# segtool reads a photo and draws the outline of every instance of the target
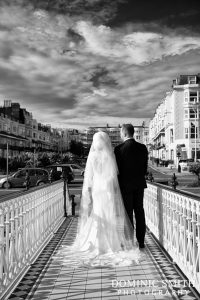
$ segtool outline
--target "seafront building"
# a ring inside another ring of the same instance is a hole
[[[37,122],[37,120],[33,118],[32,113],[28,112],[25,108],[21,108],[19,103],[12,102],[11,100],[5,100],[3,105],[0,109],[0,157],[6,157],[8,148],[8,157],[18,157],[22,156],[27,153],[32,152],[58,152],[62,153],[67,151],[69,147],[68,135],[62,130],[50,127],[52,125],[45,125]]]
[[[157,108],[154,115],[149,124],[149,136],[151,147],[150,156],[164,160],[172,160],[176,166],[180,159],[191,159],[196,160],[200,159],[200,124],[199,120],[200,100],[200,74],[195,75],[181,75],[173,81],[171,90],[167,92],[165,97]]]
[[[100,131],[104,131],[107,132],[111,140],[112,144],[113,148],[114,147],[121,143],[120,133],[121,125],[115,126],[111,126],[108,124],[105,126],[100,126],[90,127],[84,130],[81,135],[81,140],[86,150],[87,151],[90,147],[92,143],[93,136],[96,132]],[[135,132],[134,136],[135,140],[148,146],[149,142],[149,127],[145,125],[144,121],[141,125],[138,125],[134,126]]]

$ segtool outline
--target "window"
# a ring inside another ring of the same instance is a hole
[[[171,149],[170,154],[170,159],[173,160],[174,160],[174,150]]]
[[[190,138],[195,138],[195,130],[196,132],[196,139],[197,137],[197,128],[194,123],[191,123],[190,132]]]
[[[30,169],[29,172],[29,176],[35,176],[35,170],[34,169]]]
[[[47,174],[45,170],[36,170],[37,177],[38,176],[47,176]]]
[[[188,119],[189,117],[189,110],[188,109],[184,109],[184,119]]]
[[[170,143],[173,143],[174,139],[173,134],[173,129],[170,129]]]
[[[188,103],[188,97],[189,99],[188,95],[189,97],[188,92],[185,92],[184,97],[184,102],[187,103]]]
[[[195,109],[190,109],[189,112],[189,118],[191,119],[195,119],[196,115],[196,113]]]
[[[189,137],[189,128],[185,128],[185,138],[188,139]]]
[[[26,172],[24,169],[23,171],[19,171],[16,175],[16,178],[21,178],[26,176]]]
[[[197,91],[195,92],[191,92],[190,90],[190,94],[189,101],[191,103],[196,103],[198,98],[197,97]]]
[[[70,166],[74,169],[79,169],[77,166],[73,165]]]
[[[196,76],[188,76],[188,83],[191,84],[196,84]]]

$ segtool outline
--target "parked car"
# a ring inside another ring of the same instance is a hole
[[[85,172],[84,168],[76,164],[67,164],[72,168],[74,175],[77,175],[84,176],[84,170]]]
[[[8,176],[8,178],[6,177],[1,178],[0,181],[0,187],[3,188],[22,187],[24,187],[27,173],[27,171],[30,178],[30,186],[35,186],[42,185],[48,182],[49,178],[49,174],[48,174],[47,170],[40,168],[23,168],[19,170],[11,175]]]
[[[181,171],[189,171],[190,166],[194,163],[194,160],[192,159],[181,159],[179,160],[179,164],[181,167]]]
[[[59,164],[53,164],[46,167],[48,171],[52,176],[52,181],[60,180],[62,175],[63,170],[64,168],[67,174],[67,182],[69,183],[74,180],[75,176],[73,170],[69,164],[57,163]]]

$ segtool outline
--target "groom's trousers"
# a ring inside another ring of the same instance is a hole
[[[145,234],[146,230],[145,217],[143,205],[144,188],[138,188],[133,190],[129,191],[123,189],[121,190],[124,203],[126,211],[130,220],[132,225],[133,225],[133,212],[134,210],[136,225],[136,237],[139,244],[143,244],[144,242]]]

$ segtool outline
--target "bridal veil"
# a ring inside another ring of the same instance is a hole
[[[123,266],[132,264],[133,261],[137,261],[141,256],[140,251],[135,247],[133,228],[126,212],[124,206],[118,182],[118,170],[114,154],[109,136],[104,132],[97,132],[93,137],[93,142],[91,146],[86,165],[81,199],[78,224],[76,237],[72,246],[65,246],[61,252],[65,263],[71,258],[73,262],[79,265],[86,265],[95,266],[100,265]],[[69,257],[69,252],[71,256]]]

